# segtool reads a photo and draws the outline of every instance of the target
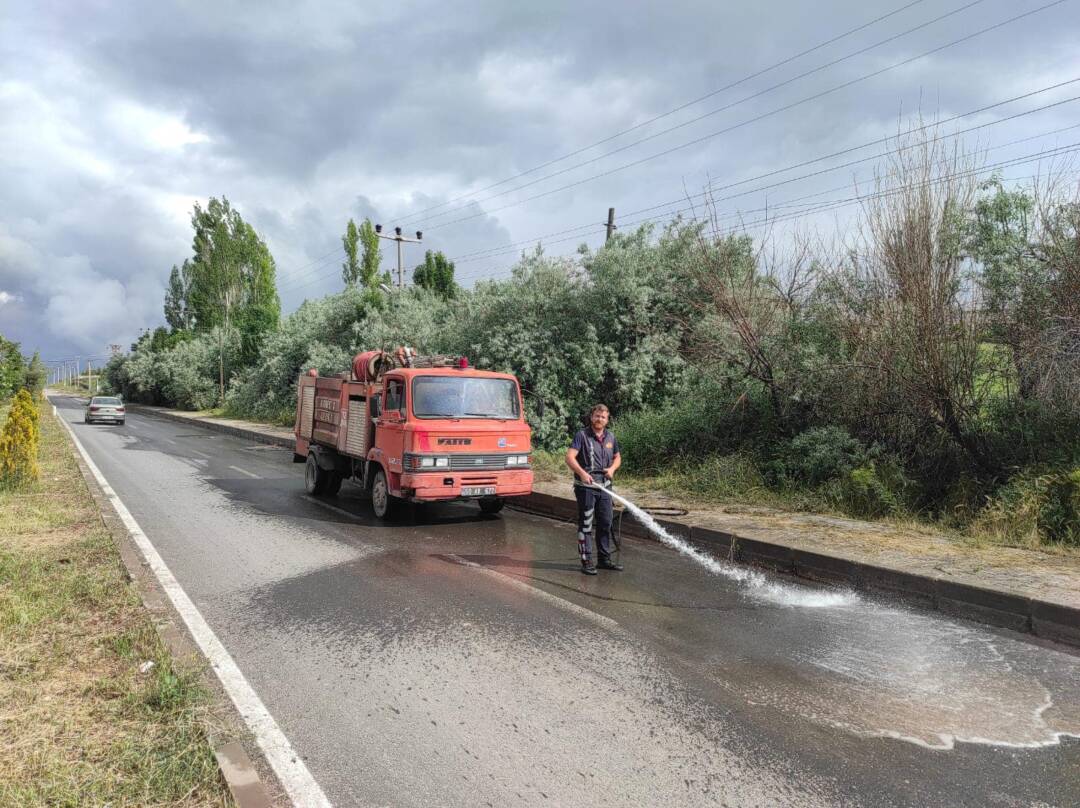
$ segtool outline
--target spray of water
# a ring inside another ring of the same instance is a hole
[[[712,573],[727,578],[745,586],[749,594],[760,599],[786,606],[810,608],[823,608],[848,606],[859,602],[858,595],[849,591],[824,592],[783,585],[770,580],[760,572],[720,561],[668,532],[648,513],[625,498],[607,489],[596,486],[624,506],[663,543],[696,562]]]

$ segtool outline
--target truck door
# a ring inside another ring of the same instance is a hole
[[[402,472],[402,462],[404,447],[404,429],[406,418],[405,384],[402,378],[388,378],[385,382],[385,389],[381,412],[377,421],[376,438],[376,447],[388,473],[390,489],[400,489],[399,477]]]

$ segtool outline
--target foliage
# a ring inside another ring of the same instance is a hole
[[[32,397],[26,389],[21,389],[15,397],[0,435],[0,486],[9,489],[21,488],[37,480],[39,473],[37,462],[39,435],[38,414]]]
[[[239,362],[240,344],[237,334],[225,335],[216,330],[196,335],[167,335],[164,344],[155,345],[155,336],[148,334],[139,340],[131,353],[110,358],[103,371],[105,390],[120,395],[127,400],[149,404],[173,406],[183,409],[205,409],[215,405],[219,394],[217,378],[220,352],[224,349],[225,362],[230,365]]]
[[[370,219],[365,218],[359,228],[359,242],[362,248],[362,252],[360,280],[365,288],[373,291],[377,288],[380,281],[379,269],[382,257],[380,246],[380,239]],[[388,281],[389,275],[384,275],[382,279]]]
[[[33,399],[39,398],[44,388],[47,376],[47,372],[45,366],[40,357],[39,352],[35,352],[25,370],[22,385],[25,389],[29,391]]]
[[[195,324],[194,313],[190,307],[189,300],[191,293],[193,266],[191,260],[187,258],[179,268],[175,264],[170,273],[164,306],[164,313],[166,321],[171,329],[175,332],[189,331],[193,329]]]
[[[416,267],[413,272],[413,283],[433,292],[446,299],[451,299],[457,296],[459,289],[454,279],[455,266],[453,262],[448,260],[442,252],[428,250],[425,255],[424,263]]]
[[[194,235],[192,257],[179,272],[174,268],[176,284],[171,276],[165,307],[167,319],[204,333],[212,331],[218,335],[218,366],[219,396],[224,399],[227,378],[225,361],[226,343],[235,332],[240,342],[240,362],[246,364],[253,360],[264,335],[276,328],[280,314],[280,305],[275,286],[275,263],[265,244],[227,200],[211,197],[205,209],[196,202],[191,219]]]
[[[869,451],[843,427],[834,425],[809,428],[781,447],[772,467],[777,478],[818,486],[827,482],[846,478],[857,470],[871,467]]]
[[[1020,472],[997,490],[974,520],[974,533],[996,540],[1037,546],[1045,540],[1061,542],[1076,545],[1080,544],[1080,467],[1060,469],[1029,469]]]
[[[347,223],[345,232],[342,238],[343,248],[347,259],[342,265],[342,279],[346,286],[354,285],[362,279],[362,268],[359,255],[360,234],[354,220],[350,218]]]
[[[307,301],[282,321],[280,327],[265,340],[256,363],[237,372],[226,400],[227,411],[237,415],[275,421],[291,421],[295,408],[296,382],[300,373],[314,366],[322,373],[336,373],[348,369],[350,352],[359,343],[358,326],[369,310],[378,310],[381,299],[380,294],[351,286],[340,293],[315,301]]]
[[[4,401],[11,396],[23,385],[25,377],[25,364],[21,353],[19,344],[8,340],[0,334],[0,401]]]

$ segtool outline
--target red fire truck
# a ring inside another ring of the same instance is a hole
[[[513,375],[473,369],[465,358],[419,357],[408,347],[392,351],[369,351],[355,356],[351,372],[321,378],[314,369],[299,377],[296,417],[294,462],[306,464],[305,485],[312,495],[336,495],[344,479],[353,478],[371,494],[376,517],[384,518],[401,502],[476,500],[484,513],[498,513],[508,497],[529,495],[534,477],[530,465],[531,429],[525,420],[519,382]]]

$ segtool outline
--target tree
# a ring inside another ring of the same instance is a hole
[[[222,402],[225,394],[224,344],[234,331],[240,338],[242,364],[253,360],[262,337],[277,325],[280,315],[280,305],[275,286],[275,263],[267,247],[254,230],[225,199],[211,198],[205,210],[196,203],[192,216],[194,256],[191,260],[191,280],[187,300],[196,330],[205,332],[216,329],[219,336],[219,389]]]
[[[455,264],[448,260],[442,252],[428,250],[425,255],[424,263],[416,267],[413,272],[413,281],[417,285],[434,292],[445,299],[452,299],[457,295],[458,287],[454,280]]]
[[[37,400],[44,388],[47,374],[44,364],[41,359],[39,352],[35,352],[25,371],[22,386],[29,391],[32,397]]]
[[[363,267],[360,261],[359,254],[360,233],[354,221],[351,217],[347,224],[346,231],[342,238],[343,246],[346,256],[346,262],[342,264],[342,276],[344,283],[348,286],[354,285],[363,278]]]
[[[14,401],[0,435],[0,487],[9,488],[20,488],[38,479],[37,453],[39,432],[37,412],[29,391],[20,390]]]
[[[171,271],[164,306],[165,320],[173,331],[184,331],[191,330],[193,326],[193,314],[189,305],[189,301],[192,279],[192,265],[190,260],[185,260],[180,268],[174,265]]]
[[[8,340],[0,334],[0,401],[5,400],[16,392],[23,383],[25,368],[19,344]]]
[[[362,250],[362,256],[360,270],[360,278],[365,288],[376,289],[380,280],[379,271],[382,255],[379,246],[380,239],[369,218],[365,218],[359,229],[359,239]]]

